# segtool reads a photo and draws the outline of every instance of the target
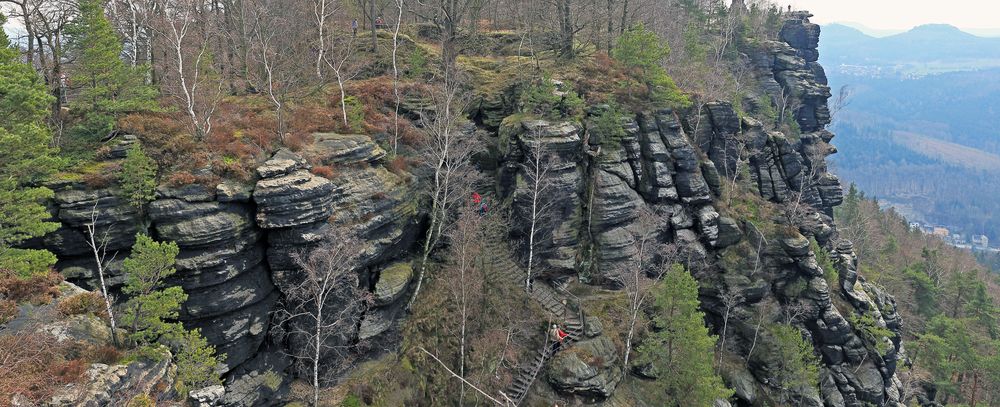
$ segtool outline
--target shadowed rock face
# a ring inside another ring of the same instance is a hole
[[[357,315],[367,339],[377,337],[395,323],[400,303],[409,286],[412,273],[399,272],[409,267],[390,266],[381,282],[379,271],[409,248],[417,231],[417,208],[410,175],[394,175],[381,165],[385,153],[366,135],[317,134],[315,144],[301,154],[282,149],[257,169],[258,180],[251,182],[226,181],[212,188],[199,185],[157,188],[157,198],[147,206],[144,219],[112,189],[91,190],[80,184],[65,183],[51,186],[58,192],[51,206],[54,217],[62,223],[60,229],[37,242],[57,254],[62,272],[70,279],[89,289],[99,289],[92,253],[86,244],[84,225],[95,219],[99,238],[107,234],[109,284],[115,289],[124,282],[120,270],[121,259],[126,258],[140,224],[148,224],[148,232],[158,240],[175,241],[180,248],[175,273],[167,284],[182,286],[188,295],[179,317],[187,328],[198,328],[224,358],[224,369],[229,373],[225,398],[240,406],[278,399],[286,391],[284,379],[289,362],[282,356],[281,343],[264,343],[270,328],[270,316],[282,295],[283,283],[295,280],[298,270],[290,255],[314,246],[333,222],[352,225],[364,242],[362,263],[355,265],[361,277],[370,278],[376,294],[376,308],[367,315]],[[310,173],[307,158],[335,168],[335,174],[330,180]],[[258,381],[269,386],[268,392],[257,392]]]

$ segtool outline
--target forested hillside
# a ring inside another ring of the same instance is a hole
[[[765,1],[530,1],[132,0],[0,1],[24,37],[0,42],[0,405],[385,406],[518,405],[815,406],[993,405],[1000,387],[994,282],[970,256],[909,230],[901,217],[881,210],[854,187],[846,193],[826,158],[837,152],[830,126],[836,112],[818,50],[820,30],[807,11],[782,10]]]

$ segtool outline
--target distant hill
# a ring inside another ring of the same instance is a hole
[[[1000,38],[979,37],[962,31],[954,26],[942,24],[932,24],[919,26],[903,33],[882,37],[872,37],[855,28],[840,24],[823,25],[819,50],[822,58],[825,54],[824,64],[829,68],[842,64],[861,65],[893,65],[903,63],[958,60],[997,60],[1000,67]],[[970,63],[974,68],[977,63]]]
[[[992,239],[1000,239],[1000,218],[994,219],[993,213],[1000,213],[1000,110],[1000,38],[981,37],[964,32],[954,26],[938,24],[925,25],[894,35],[875,37],[847,25],[834,24],[823,27],[819,47],[821,64],[826,68],[829,84],[835,90],[848,85],[852,91],[850,103],[838,113],[832,130],[838,135],[835,141],[840,153],[832,157],[838,173],[845,181],[857,183],[863,190],[890,202],[911,208],[917,217],[969,233],[984,233]]]

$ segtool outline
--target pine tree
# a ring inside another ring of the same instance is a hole
[[[688,98],[681,93],[673,80],[661,65],[662,60],[666,58],[670,51],[666,41],[662,39],[654,32],[648,29],[641,23],[629,29],[618,38],[616,46],[612,52],[612,57],[620,62],[628,68],[638,72],[640,80],[642,80],[649,90],[649,95],[652,102],[672,106],[685,106],[691,103]]]
[[[0,30],[0,151],[4,152],[0,163],[0,269],[12,270],[21,276],[44,272],[56,261],[55,256],[45,250],[29,250],[12,248],[17,244],[31,238],[41,236],[58,228],[58,223],[48,221],[51,216],[42,204],[44,200],[52,197],[52,191],[46,188],[33,186],[57,169],[58,163],[49,144],[52,138],[44,122],[51,100],[42,81],[31,67],[21,62],[17,50],[12,47],[6,34]],[[0,13],[0,26],[6,21]]]
[[[814,352],[812,344],[804,339],[799,328],[790,325],[774,324],[768,327],[766,334],[769,338],[763,345],[765,351],[758,354],[764,356],[775,367],[774,371],[773,384],[789,390],[805,387],[816,387],[819,383],[819,361]]]
[[[715,399],[728,397],[732,394],[724,385],[721,378],[713,371],[713,360],[716,337],[710,335],[704,323],[704,315],[699,309],[697,280],[676,264],[665,276],[655,300],[654,330],[637,350],[639,364],[648,364],[656,378],[657,387],[663,389],[658,400],[651,400],[660,405],[683,406],[703,406],[712,405]]]
[[[136,142],[128,151],[122,166],[122,170],[119,175],[119,182],[124,196],[132,206],[138,209],[140,219],[144,218],[144,209],[146,204],[155,198],[156,178],[157,167],[155,161],[146,155],[140,145]]]
[[[124,323],[134,341],[141,345],[148,345],[159,337],[180,334],[179,325],[168,321],[176,320],[182,303],[188,298],[180,286],[165,287],[163,280],[176,272],[174,266],[176,257],[179,252],[178,246],[172,242],[157,242],[145,235],[139,234],[129,256],[123,261],[123,268],[126,278],[123,292],[131,297],[126,301]]]
[[[215,374],[215,370],[220,361],[221,357],[215,356],[215,347],[208,344],[206,339],[201,334],[199,329],[184,331],[175,341],[179,350],[175,358],[175,362],[177,366],[177,379],[185,389],[197,389],[221,383],[219,376]],[[187,394],[183,390],[180,394]]]
[[[177,320],[182,303],[189,297],[180,286],[165,286],[165,279],[176,272],[174,266],[179,249],[175,242],[157,242],[145,235],[138,234],[130,256],[123,261],[126,282],[122,292],[130,296],[125,305],[125,316],[123,320],[132,340],[140,346],[140,353],[148,357],[157,358],[159,345],[167,345],[175,349],[178,378],[186,389],[194,389],[220,382],[215,370],[221,357],[214,356],[215,348],[207,343],[198,330],[185,330]]]
[[[114,127],[118,118],[125,113],[149,110],[156,110],[156,89],[146,83],[146,66],[132,67],[125,64],[120,57],[122,53],[121,42],[104,13],[103,0],[82,0],[79,5],[79,15],[67,29],[71,49],[76,57],[70,77],[71,83],[81,90],[70,99],[69,108],[83,120],[75,129],[78,134],[90,136],[104,136]]]

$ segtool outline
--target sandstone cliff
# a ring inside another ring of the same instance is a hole
[[[828,169],[824,158],[832,153],[828,88],[818,58],[819,27],[809,22],[807,13],[796,13],[783,25],[779,41],[758,43],[747,55],[759,84],[739,112],[730,102],[714,101],[684,111],[667,109],[629,112],[620,118],[624,137],[602,134],[583,123],[522,119],[500,120],[517,109],[502,102],[481,104],[474,116],[493,118],[482,125],[491,153],[479,163],[497,199],[510,203],[515,215],[511,241],[518,241],[524,234],[524,159],[542,148],[551,155],[552,194],[557,197],[539,249],[546,272],[539,281],[559,287],[574,279],[612,289],[621,288],[620,264],[636,254],[634,231],[644,208],[663,214],[670,220],[658,228],[661,239],[676,244],[702,280],[702,302],[714,330],[721,330],[723,315],[730,315],[727,347],[750,357],[724,375],[742,405],[757,403],[780,364],[757,342],[756,315],[759,304],[775,304],[811,340],[822,359],[820,389],[794,389],[796,406],[899,405],[900,384],[894,372],[904,352],[893,298],[861,278],[851,242],[839,238],[832,210],[843,200],[840,182]],[[112,285],[121,285],[119,261],[127,256],[136,228],[146,224],[155,238],[176,241],[181,249],[174,281],[189,293],[180,319],[189,327],[198,328],[225,358],[226,391],[212,398],[225,405],[269,404],[282,397],[285,382],[294,374],[282,350],[296,346],[295,338],[274,338],[271,314],[298,273],[290,254],[312,247],[331,224],[351,224],[365,240],[363,261],[357,265],[359,285],[374,293],[374,308],[355,317],[355,328],[344,340],[384,341],[391,349],[399,340],[392,334],[413,276],[406,255],[421,230],[417,179],[387,170],[384,151],[367,135],[315,134],[313,145],[301,151],[280,150],[258,167],[253,182],[224,181],[217,186],[160,187],[144,219],[110,188],[94,190],[73,182],[56,183],[52,213],[63,225],[42,243],[60,257],[59,269],[71,280],[87,288],[96,288],[92,255],[84,243],[83,225],[93,223],[106,232]],[[598,400],[614,396],[620,378],[609,367],[617,352],[599,330],[580,343],[604,362],[591,365],[567,355],[556,359],[546,387],[535,389],[540,394],[551,391]],[[735,209],[725,187],[735,182],[751,184],[756,194],[785,211],[775,218],[757,219]],[[783,100],[799,131],[788,134],[766,129],[756,117],[777,100]],[[868,343],[846,317],[858,311],[875,315],[875,322],[895,335]],[[312,165],[330,166],[334,173],[325,177],[309,172]],[[723,297],[736,293],[742,299],[728,310]],[[346,368],[334,362],[325,368],[337,371]],[[782,228],[780,234],[761,232],[765,228]],[[813,251],[811,238],[823,253]],[[827,279],[835,270],[839,280]]]

